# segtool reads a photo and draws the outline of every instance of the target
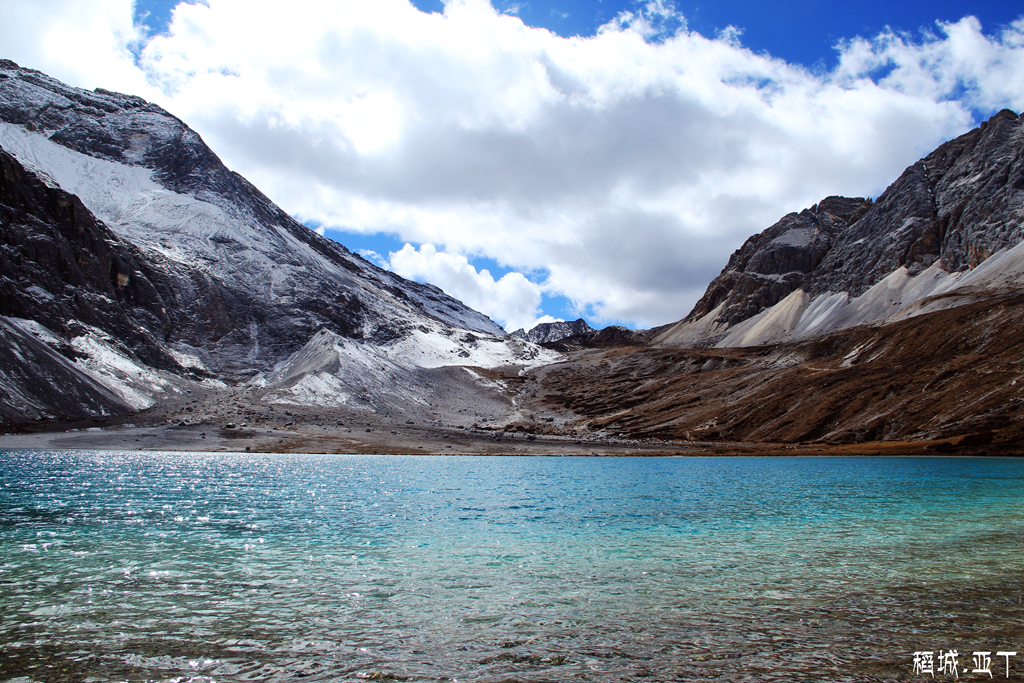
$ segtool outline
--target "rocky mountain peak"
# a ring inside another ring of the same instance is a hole
[[[709,286],[705,294],[688,316],[687,320],[697,319],[720,307],[718,320],[730,324],[736,324],[779,302],[803,284],[808,275],[817,269],[832,248],[837,238],[850,224],[864,215],[872,206],[871,200],[829,197],[808,209],[789,214],[760,234],[751,237],[734,253],[723,271]]]
[[[780,303],[798,289],[811,298],[841,292],[855,299],[902,267],[911,278],[938,263],[945,272],[969,271],[998,250],[1016,245],[1024,236],[1024,133],[1019,115],[1005,109],[976,129],[946,143],[905,170],[876,200],[830,197],[805,210],[785,216],[779,222],[751,238],[734,253],[720,275],[715,278],[684,322],[693,322],[713,313],[716,330],[739,324]]]
[[[580,318],[570,322],[562,321],[539,323],[528,332],[523,329],[519,329],[511,333],[512,336],[537,344],[557,342],[572,336],[587,334],[594,331],[584,319]]]

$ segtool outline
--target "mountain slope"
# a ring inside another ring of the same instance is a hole
[[[137,250],[125,244],[102,223],[74,196],[40,179],[6,152],[0,149],[0,309],[6,315],[26,319],[31,318],[66,337],[74,337],[76,325],[101,326],[131,347],[136,356],[154,367],[181,369],[157,338],[171,326],[175,308],[166,297],[166,283]]]
[[[732,257],[688,317],[658,335],[657,342],[675,346],[745,346],[813,336],[859,324],[885,321],[906,313],[925,298],[961,290],[969,272],[995,253],[1016,247],[1024,235],[1024,129],[1018,115],[1004,110],[980,127],[945,144],[909,168],[876,201],[830,197],[809,209],[787,216],[762,233],[750,238]]]
[[[574,433],[701,442],[804,444],[862,444],[861,453],[886,452],[877,442],[916,442],[916,452],[1024,455],[1024,340],[1019,332],[1024,324],[1024,296],[1017,293],[940,310],[881,326],[861,326],[808,340],[746,348],[702,348],[637,347],[605,351],[532,371],[527,390],[539,393],[541,404],[562,414],[562,420]]]
[[[347,448],[358,448],[351,424],[396,435],[406,424],[468,439],[517,433],[572,439],[636,438],[834,444],[895,440],[926,441],[929,448],[1008,453],[1021,451],[1024,384],[1019,332],[1024,313],[1024,129],[1017,115],[1003,111],[979,129],[953,140],[912,166],[875,201],[833,197],[783,219],[742,245],[686,320],[648,333],[611,327],[595,333],[580,322],[540,326],[530,334],[506,335],[493,322],[430,286],[412,283],[380,269],[295,222],[222,162],[180,120],[136,97],[71,89],[39,73],[0,60],[0,416],[8,421],[48,418],[90,418],[149,409],[130,418],[142,424],[173,422],[184,429],[219,421],[230,439],[247,423],[284,430],[297,418],[319,432],[330,422]]]
[[[0,188],[3,278],[0,282],[0,315],[39,322],[50,333],[47,338],[69,341],[90,334],[107,358],[122,357],[148,379],[128,404],[137,409],[158,400],[150,372],[165,372],[183,380],[234,383],[251,380],[265,385],[275,369],[323,330],[388,353],[401,347],[397,363],[407,368],[419,367],[422,357],[405,348],[410,343],[429,349],[446,348],[451,366],[480,356],[475,349],[487,342],[489,363],[540,362],[555,355],[506,336],[500,326],[433,286],[407,281],[366,261],[296,222],[235,172],[230,172],[194,131],[162,109],[137,97],[71,88],[40,73],[0,59],[0,160],[5,178]]]

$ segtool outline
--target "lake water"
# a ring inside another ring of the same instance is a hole
[[[973,651],[989,651],[995,680],[1024,678],[1024,460],[1012,459],[900,458],[533,458],[0,451],[0,681],[157,681],[374,680],[453,681],[932,680],[913,671],[914,652],[935,652],[935,680],[955,680],[938,669],[939,651],[957,650],[959,679],[989,680],[974,669]]]

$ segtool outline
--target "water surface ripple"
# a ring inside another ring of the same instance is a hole
[[[1016,650],[1010,677],[1024,680],[1024,460],[1014,459],[896,458],[533,458],[0,451],[0,680],[39,681],[331,681],[360,680],[461,681],[926,680],[912,670],[913,652],[958,649],[961,678],[988,680],[970,672],[972,651]]]

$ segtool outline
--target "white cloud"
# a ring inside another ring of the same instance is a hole
[[[368,249],[359,249],[358,254],[367,260],[383,268],[391,269],[389,261],[382,256],[376,251]]]
[[[687,24],[684,17],[676,11],[674,6],[670,1],[667,5],[665,0],[650,0],[635,11],[622,11],[614,19],[598,29],[598,33],[613,32],[619,32],[630,30],[642,36],[645,40],[652,41],[662,40],[673,36],[686,28]]]
[[[942,36],[930,35],[917,44],[908,36],[887,31],[871,40],[857,38],[844,45],[836,77],[839,82],[859,80],[872,71],[888,69],[889,73],[878,81],[882,88],[925,100],[946,101],[955,97],[966,105],[988,110],[1008,107],[1020,111],[1024,106],[1024,90],[1020,76],[1024,65],[1024,16],[1002,30],[994,40],[983,35],[979,22],[972,16],[955,23],[938,25]]]
[[[294,0],[286,5],[268,0],[215,0],[177,7],[169,34],[151,40],[136,68],[126,48],[134,37],[128,0],[6,0],[0,7],[0,35],[9,57],[77,84],[128,90],[157,101],[194,127],[223,159],[293,214],[326,227],[366,233],[385,232],[415,244],[437,245],[437,251],[404,249],[391,258],[392,266],[437,284],[498,319],[518,326],[535,318],[539,292],[565,296],[603,321],[620,320],[648,327],[681,318],[746,237],[830,194],[876,195],[908,165],[941,142],[973,126],[973,110],[1024,109],[1024,18],[995,35],[984,35],[975,19],[935,26],[934,35],[909,36],[890,33],[840,44],[839,67],[823,75],[745,50],[735,28],[712,40],[685,31],[685,21],[666,0],[656,0],[619,17],[591,38],[565,38],[527,26],[483,0],[448,0],[444,13],[422,14],[406,0]],[[543,284],[507,275],[491,284],[457,254],[479,254],[520,272],[548,272]]]
[[[518,272],[509,272],[496,281],[487,269],[477,271],[465,256],[437,251],[434,245],[427,243],[417,249],[407,243],[399,252],[390,252],[390,266],[393,271],[406,278],[422,280],[435,284],[473,308],[486,314],[510,331],[521,328],[529,328],[536,324],[541,300],[541,288]]]
[[[133,0],[4,0],[0,5],[0,50],[3,56],[80,87],[119,90],[142,96],[159,96],[159,92],[149,87],[143,74],[132,62],[131,47],[141,40],[142,34],[133,23]]]

